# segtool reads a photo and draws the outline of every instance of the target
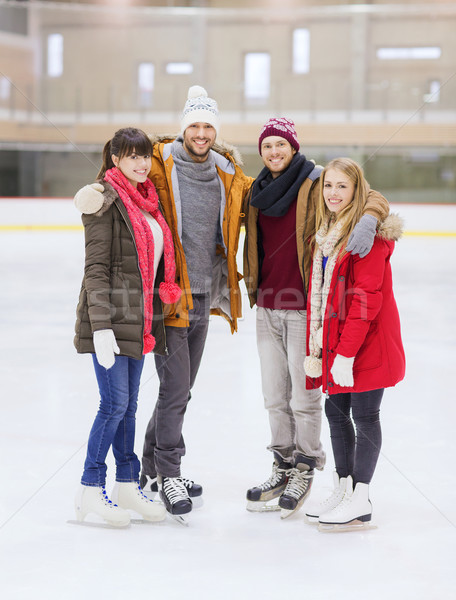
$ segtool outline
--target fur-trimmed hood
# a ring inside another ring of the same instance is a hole
[[[241,155],[238,149],[234,146],[222,140],[220,140],[213,145],[212,150],[223,156],[231,159],[237,166],[242,167],[243,163]],[[179,138],[182,139],[182,136],[174,134],[166,134],[162,135],[150,134],[148,136],[153,145],[157,143],[170,143]]]
[[[381,238],[387,240],[398,241],[402,237],[404,228],[404,220],[396,213],[390,213],[386,219],[380,223],[377,231],[377,235]]]

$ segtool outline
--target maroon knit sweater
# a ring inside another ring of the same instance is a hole
[[[272,217],[263,215],[260,210],[258,223],[264,256],[262,261],[257,301],[258,306],[271,309],[306,310],[306,302],[303,281],[299,270],[296,239],[296,199],[290,206],[288,211],[283,217]]]

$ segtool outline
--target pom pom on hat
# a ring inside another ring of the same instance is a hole
[[[214,127],[217,133],[219,129],[218,108],[217,102],[208,96],[207,92],[202,86],[194,85],[189,88],[188,93],[188,97],[184,107],[181,122],[181,134],[183,135],[187,127],[193,123],[203,122],[208,123]]]
[[[208,93],[207,92],[203,87],[196,85],[189,87],[188,94],[188,99],[203,97],[208,97]]]
[[[295,150],[299,151],[300,146],[295,128],[295,124],[292,120],[285,118],[271,118],[263,127],[259,139],[258,145],[260,156],[261,154],[261,144],[264,138],[271,136],[277,136],[286,139]]]

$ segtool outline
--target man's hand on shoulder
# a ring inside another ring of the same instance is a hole
[[[94,183],[85,186],[77,192],[74,198],[74,204],[79,211],[84,214],[92,214],[98,212],[101,208],[103,204],[103,194],[104,188],[102,184],[98,183]]]
[[[358,254],[362,258],[368,254],[372,248],[375,238],[377,223],[377,219],[371,215],[367,214],[362,216],[360,220],[355,227],[350,237],[346,248],[347,252],[351,252],[353,254]]]

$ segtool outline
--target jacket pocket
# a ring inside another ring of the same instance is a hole
[[[354,370],[359,371],[377,368],[381,366],[383,359],[382,345],[378,335],[382,335],[379,329],[378,324],[375,320],[371,324],[366,337],[356,356],[354,363]]]

